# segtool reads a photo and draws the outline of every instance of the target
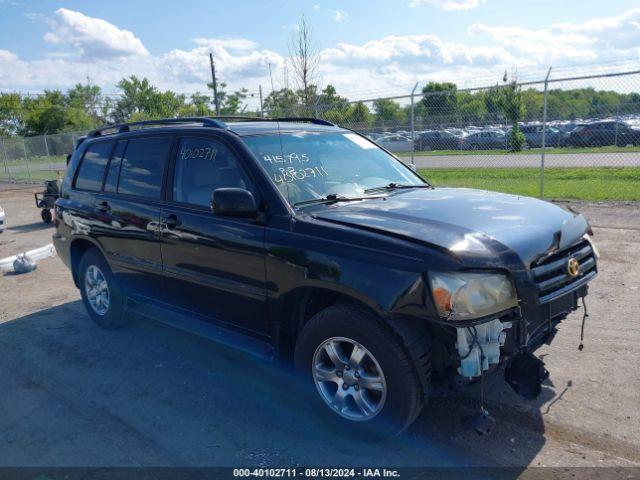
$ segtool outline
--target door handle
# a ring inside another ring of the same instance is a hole
[[[103,201],[98,204],[98,210],[100,210],[102,212],[106,212],[110,210],[111,208],[108,202],[107,201]]]
[[[168,215],[162,219],[162,223],[168,228],[171,229],[176,227],[180,225],[181,223],[177,216],[174,214],[170,214]]]

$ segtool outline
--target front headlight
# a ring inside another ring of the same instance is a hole
[[[517,305],[517,298],[515,289],[506,275],[495,273],[435,273],[430,275],[433,297],[440,316],[452,320],[470,320],[486,316],[506,310]]]

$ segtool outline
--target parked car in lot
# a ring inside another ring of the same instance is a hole
[[[0,206],[0,233],[2,233],[5,229],[5,214],[4,210],[2,206]]]
[[[377,139],[382,137],[386,135],[383,134],[374,132],[370,132],[365,134],[365,136],[371,140],[377,140]]]
[[[531,148],[542,148],[542,131],[543,127],[540,123],[535,125],[523,125],[519,127],[525,137],[527,145]],[[545,136],[545,145],[548,147],[556,147],[563,146],[566,136],[558,129],[552,126],[547,126]]]
[[[603,121],[599,122],[588,123],[577,127],[571,132],[566,141],[569,146],[580,147],[610,146],[613,145],[621,146],[632,145],[640,145],[640,129],[632,128],[624,122],[614,121]]]
[[[531,352],[552,340],[558,323],[574,310],[597,272],[596,255],[589,236],[590,228],[584,216],[533,198],[466,189],[433,187],[401,162],[364,137],[321,120],[282,121],[262,119],[225,121],[213,117],[148,121],[107,127],[91,132],[72,155],[55,207],[53,240],[60,259],[69,267],[89,316],[103,328],[123,327],[132,314],[145,316],[269,359],[293,362],[303,383],[290,382],[291,394],[308,387],[319,407],[350,431],[396,434],[411,424],[427,401],[432,382],[479,378],[506,362],[506,381],[527,398],[539,393],[546,371]]]
[[[415,150],[456,150],[460,148],[460,138],[452,133],[445,131],[428,131],[420,133],[415,140]]]
[[[507,146],[507,138],[504,133],[497,131],[480,131],[478,132],[472,133],[460,139],[460,143],[461,149],[471,150],[505,149]]]
[[[376,142],[381,146],[392,152],[408,152],[412,151],[412,147],[413,143],[411,139],[405,136],[399,135],[387,135],[378,138]]]

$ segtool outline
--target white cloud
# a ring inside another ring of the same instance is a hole
[[[295,32],[300,30],[300,26],[297,24],[290,24],[288,25],[282,25],[281,28],[283,30],[291,32]]]
[[[518,55],[540,64],[558,62],[595,61],[608,61],[640,54],[640,7],[617,16],[596,18],[582,23],[556,23],[545,29],[528,29],[519,27],[499,26],[491,26],[480,23],[473,24],[468,29],[469,35],[486,36]]]
[[[398,66],[409,67],[454,65],[452,64],[478,65],[502,63],[516,60],[502,47],[471,47],[463,44],[443,42],[440,38],[434,35],[412,35],[398,36],[392,35],[360,45],[341,43],[332,48],[326,49],[322,52],[323,63],[340,65],[346,68],[355,66],[360,67]]]
[[[445,42],[435,35],[413,35],[411,36],[388,36],[378,40],[373,40],[360,45],[342,43],[322,51],[321,72],[324,82],[334,84],[342,94],[358,94],[353,90],[366,91],[378,90],[385,86],[388,94],[390,90],[406,88],[418,80],[446,80],[459,82],[463,79],[475,76],[480,72],[484,75],[500,66],[501,70],[517,61],[505,48],[489,46],[469,46],[464,44]]]
[[[358,44],[342,42],[321,50],[320,85],[334,84],[341,94],[356,97],[372,91],[398,92],[418,81],[447,80],[463,85],[466,80],[477,86],[479,82],[492,83],[500,78],[505,69],[540,70],[552,64],[554,69],[584,63],[606,62],[640,57],[640,9],[633,9],[621,15],[599,18],[580,23],[555,23],[546,28],[534,29],[478,23],[469,26],[467,34],[450,43],[435,35],[391,35]],[[243,86],[255,91],[260,84],[267,93],[270,86],[269,67],[270,63],[276,89],[281,87],[286,61],[285,54],[264,48],[248,38],[195,38],[191,48],[177,49],[152,56],[133,34],[102,20],[61,9],[57,13],[47,38],[68,48],[46,52],[40,59],[24,60],[8,50],[0,50],[0,89],[39,90],[46,88],[66,88],[88,77],[111,93],[121,77],[132,75],[145,76],[160,88],[184,92],[206,91],[206,83],[210,81],[209,52],[213,54],[219,78],[227,83],[229,91]],[[290,84],[295,84],[290,70]],[[283,40],[282,51],[287,50]]]
[[[414,7],[419,5],[426,4],[431,5],[441,10],[454,11],[469,10],[478,7],[483,0],[411,0],[410,5]]]
[[[268,50],[259,50],[253,42],[243,39],[236,39],[237,44],[230,44],[231,40],[209,39],[197,39],[195,48],[188,50],[175,49],[159,58],[158,67],[173,82],[205,85],[210,79],[209,62],[208,55],[210,51],[213,55],[219,77],[228,83],[237,85],[242,81],[253,84],[268,78],[270,62],[273,70],[283,68],[285,58],[278,53]]]
[[[247,39],[241,38],[212,39],[204,38],[196,38],[192,41],[197,45],[209,48],[222,48],[230,51],[239,52],[245,52],[255,50],[258,48],[258,44],[253,41]]]
[[[55,17],[49,21],[51,30],[45,34],[44,39],[48,42],[54,44],[67,44],[77,50],[83,58],[89,60],[99,58],[128,57],[134,55],[150,55],[140,40],[131,32],[120,28],[102,19],[90,17],[76,11],[61,8],[55,11]]]
[[[349,15],[347,11],[341,10],[335,10],[333,13],[333,20],[336,22],[341,22],[347,20]]]

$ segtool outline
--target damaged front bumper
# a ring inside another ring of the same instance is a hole
[[[534,398],[541,392],[541,383],[549,376],[542,361],[531,354],[542,345],[550,344],[556,333],[558,324],[570,313],[578,309],[578,300],[587,296],[588,288],[586,284],[579,288],[544,304],[532,306],[524,304],[516,311],[507,316],[495,319],[476,325],[456,328],[456,349],[459,357],[458,374],[464,379],[473,379],[502,363],[506,363],[505,380],[516,392],[526,398]]]

